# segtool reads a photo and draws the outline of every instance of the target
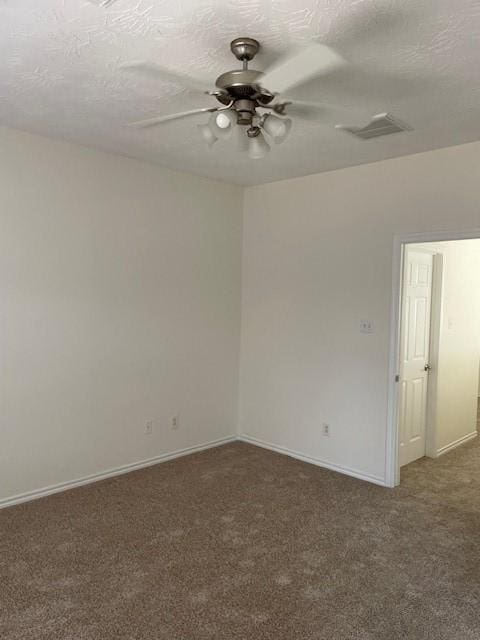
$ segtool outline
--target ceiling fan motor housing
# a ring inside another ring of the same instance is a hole
[[[216,85],[221,91],[216,97],[222,104],[227,105],[233,103],[233,108],[239,113],[239,124],[251,124],[251,119],[255,114],[256,107],[269,104],[274,98],[274,96],[262,88],[258,82],[263,72],[247,69],[245,70],[236,70],[224,73],[216,80]]]
[[[254,97],[261,102],[267,104],[274,98],[273,94],[263,88],[260,84],[263,73],[252,69],[242,69],[225,72],[216,79],[216,86],[223,91],[228,94],[233,98]]]
[[[241,37],[232,41],[231,49],[237,59],[243,61],[244,68],[225,72],[216,79],[216,87],[221,90],[215,95],[218,101],[225,105],[229,105],[233,102],[232,107],[237,111],[239,124],[249,125],[252,121],[256,107],[269,104],[274,98],[273,94],[264,89],[259,83],[264,73],[248,68],[248,61],[252,60],[260,48],[259,43],[254,39]]]

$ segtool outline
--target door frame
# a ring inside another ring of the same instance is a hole
[[[406,245],[411,244],[429,242],[441,242],[470,239],[480,239],[480,227],[468,230],[457,231],[428,231],[424,232],[399,234],[394,236],[393,250],[391,308],[390,315],[390,335],[388,380],[387,421],[385,471],[385,484],[389,487],[394,487],[400,484],[400,472],[398,439],[399,435],[398,408],[399,385],[396,378],[399,374],[400,349],[401,309],[404,258]],[[429,402],[427,422],[431,420],[431,406]],[[433,442],[427,433],[428,443]]]

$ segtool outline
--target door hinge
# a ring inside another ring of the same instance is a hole
[[[397,374],[395,376],[395,381],[397,384],[400,380],[400,376],[401,375]]]

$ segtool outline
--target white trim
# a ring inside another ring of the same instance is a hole
[[[478,435],[477,430],[468,434],[437,450],[437,458],[456,448],[474,439]]]
[[[222,445],[236,440],[236,436],[229,436],[202,444],[180,449],[172,452],[161,454],[152,458],[132,463],[79,478],[71,481],[65,482],[5,498],[0,500],[0,508],[4,508],[50,495],[85,485],[147,467]]]
[[[245,434],[239,434],[225,437],[216,440],[167,453],[161,454],[152,458],[125,465],[86,476],[70,481],[64,482],[5,498],[0,500],[0,509],[31,501],[75,488],[151,466],[188,455],[236,441],[241,441],[273,451],[350,476],[382,486],[387,486],[383,478],[329,462],[291,450],[287,448],[272,444]]]
[[[336,464],[308,455],[289,449],[289,448],[273,444],[246,434],[239,434],[238,440],[298,459],[304,462],[312,464],[362,480],[382,486],[387,486],[384,478],[370,474],[354,469]]]
[[[433,255],[433,268],[432,277],[431,300],[430,335],[429,354],[429,362],[432,367],[428,375],[427,388],[426,438],[426,444],[425,455],[428,457],[437,457],[437,430],[436,426],[437,420],[438,365],[439,361],[440,338],[442,321],[443,293],[444,253],[437,253]]]
[[[385,478],[386,486],[393,487],[400,483],[400,471],[398,455],[398,423],[397,419],[398,403],[398,386],[395,381],[395,376],[398,372],[399,351],[400,311],[401,280],[403,256],[403,248],[405,244],[428,242],[438,242],[480,238],[480,228],[462,231],[429,231],[425,232],[395,235],[393,243],[391,315],[390,322],[390,343],[389,376],[387,410],[386,459]]]
[[[298,459],[298,460],[381,486],[387,487],[389,486],[385,478],[340,465],[312,456],[244,434],[239,434],[222,438],[202,444],[189,447],[156,456],[152,458],[132,463],[66,482],[19,494],[0,500],[0,509],[31,501],[75,488],[151,466],[236,441],[240,441]],[[477,430],[438,450],[437,456],[440,456],[472,439],[477,436]]]
[[[388,373],[387,422],[385,461],[385,478],[386,486],[393,488],[400,483],[400,479],[398,447],[398,383],[396,376],[400,374],[398,365],[399,359],[401,319],[401,304],[402,282],[404,251],[402,241],[395,236],[393,250],[392,289],[390,317],[390,353]]]

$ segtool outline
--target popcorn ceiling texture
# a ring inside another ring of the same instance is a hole
[[[477,112],[480,89],[480,5],[477,0],[231,0],[117,0],[105,4],[98,0],[1,0],[0,5],[0,123],[223,180],[253,184],[312,173],[480,139],[480,123]],[[195,127],[206,120],[205,114],[142,132],[124,126],[133,120],[214,104],[212,98],[187,91],[175,82],[132,75],[119,71],[120,63],[139,60],[153,61],[199,78],[208,90],[219,74],[238,65],[229,50],[229,41],[240,34],[259,38],[264,48],[253,66],[262,69],[291,46],[307,44],[316,38],[334,46],[352,63],[349,68],[309,83],[291,92],[301,99],[340,103],[350,108],[346,113],[330,113],[318,123],[295,121],[290,140],[274,149],[266,161],[253,162],[235,152],[225,140],[206,151]],[[364,125],[373,114],[388,110],[413,126],[415,131],[365,143],[333,129],[335,122]]]
[[[392,491],[248,445],[236,443],[0,511],[0,637],[4,640],[476,640],[480,637],[478,533],[480,529],[480,445],[474,441],[436,460],[423,459],[402,469],[402,485]]]

